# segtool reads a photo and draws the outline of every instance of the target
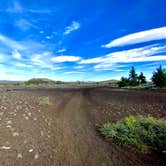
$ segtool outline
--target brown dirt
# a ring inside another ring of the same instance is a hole
[[[58,90],[9,91],[0,93],[0,166],[32,166],[100,166],[131,166],[135,165],[142,166],[153,166],[164,165],[165,160],[164,156],[155,152],[150,152],[145,154],[133,148],[116,144],[111,140],[104,140],[96,129],[107,121],[115,121],[131,114],[136,115],[151,115],[158,118],[166,118],[166,104],[165,106],[166,93],[155,91],[140,91],[114,90],[103,88],[100,89]],[[44,107],[38,105],[39,97],[43,96],[49,96],[53,105]]]

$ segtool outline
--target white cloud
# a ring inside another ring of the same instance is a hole
[[[45,32],[42,30],[38,33],[43,34]]]
[[[11,48],[15,49],[19,50],[17,49],[22,50],[26,48],[21,44],[20,43],[5,36],[1,34],[0,35],[0,42],[1,42],[7,46]]]
[[[114,40],[109,43],[102,46],[102,47],[109,48],[113,47],[122,46],[128,45],[141,43],[145,42],[158,40],[165,39],[166,39],[166,27],[160,27],[162,28],[158,28],[144,31],[131,34],[128,35],[120,38],[118,38]]]
[[[14,0],[13,3],[13,5],[6,10],[6,12],[13,13],[21,13],[25,12],[37,14],[49,14],[55,12],[56,12],[56,11],[45,9],[34,9],[26,8],[22,7],[20,3],[17,2],[19,1]]]
[[[52,36],[46,36],[45,38],[49,40],[50,38],[51,40]]]
[[[166,61],[166,55],[162,54],[166,51],[166,46],[151,45],[145,47],[133,49],[123,51],[115,52],[111,53],[101,57],[88,59],[84,59],[79,62],[79,63],[84,64],[95,64],[94,69],[99,70],[109,70],[115,67],[116,65],[117,67],[119,63],[128,63],[143,62],[162,61]]]
[[[53,70],[58,70],[63,68],[61,66],[57,66],[56,64],[56,66],[51,63],[49,57],[50,59],[51,53],[49,52],[44,52],[40,54],[36,54],[34,55],[33,56],[31,59],[32,64],[40,67],[41,68],[45,68]]]
[[[65,48],[64,49],[60,49],[56,52],[58,53],[62,53],[67,51]]]
[[[22,58],[22,55],[16,50],[15,49],[12,53],[12,55],[15,59],[19,59],[18,60]]]
[[[14,63],[14,66],[21,67],[26,67],[27,68],[32,67],[32,65],[24,64],[25,63],[21,63],[17,62],[19,63]]]
[[[23,40],[19,41],[9,38],[8,37],[1,34],[0,35],[0,45],[1,43],[3,44],[9,48],[13,50],[26,51],[34,53],[35,52],[39,50],[41,50],[46,47],[46,46],[38,42],[31,40]]]
[[[18,27],[23,31],[29,30],[31,28],[37,28],[37,27],[25,19],[21,19],[16,21],[16,26]]]
[[[78,63],[81,64],[88,64],[99,63],[103,61],[104,61],[106,60],[102,57],[96,57],[98,58],[85,59],[82,60]]]
[[[65,30],[64,35],[67,35],[74,31],[79,29],[80,27],[80,23],[75,21],[73,21],[71,25],[66,27]]]
[[[58,63],[67,62],[75,62],[81,60],[81,58],[77,56],[57,56],[52,58],[51,57],[51,61]]]
[[[81,74],[85,72],[80,71],[68,71],[70,72],[65,72],[65,74]]]

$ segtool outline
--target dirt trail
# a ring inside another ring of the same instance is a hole
[[[128,147],[119,146],[111,141],[107,141],[101,137],[97,129],[96,125],[102,124],[116,115],[115,119],[124,115],[117,111],[119,104],[117,99],[115,104],[114,95],[111,97],[112,92],[97,90],[98,91],[83,89],[81,90],[72,90],[40,91],[25,91],[5,92],[0,94],[0,166],[27,166],[104,166],[131,166],[135,165],[140,166],[155,166],[160,165],[160,157],[157,155],[152,153],[148,154],[143,154],[136,150]],[[53,105],[46,107],[40,107],[38,104],[38,99],[43,96],[49,96]],[[126,114],[132,113],[129,110],[125,110]],[[158,105],[165,109],[161,103]],[[127,105],[128,109],[131,105]],[[155,107],[158,106],[156,102]]]
[[[108,148],[104,142],[97,136],[92,124],[91,123],[88,119],[88,116],[87,111],[83,106],[83,97],[81,93],[78,93],[73,95],[66,105],[62,107],[59,115],[56,119],[56,126],[58,127],[55,129],[60,131],[54,131],[61,134],[59,136],[59,134],[55,136],[55,141],[58,142],[57,153],[56,158],[56,162],[58,162],[60,166],[61,165],[69,165],[73,166],[84,165],[111,165],[111,162],[110,155],[108,152]],[[63,155],[64,156],[60,156],[58,155]]]

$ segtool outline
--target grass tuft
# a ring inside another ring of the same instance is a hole
[[[42,106],[49,106],[53,104],[51,103],[49,97],[42,97],[40,98],[39,99],[39,105]]]
[[[136,117],[134,116],[131,116],[127,117],[122,120],[118,121],[115,123],[108,123],[104,124],[102,128],[100,128],[101,133],[107,138],[112,138],[126,144],[134,145],[138,148],[143,151],[149,149],[147,148],[152,148],[157,150],[162,151],[166,150],[166,120],[162,119],[158,119],[151,117],[144,117],[140,116]]]

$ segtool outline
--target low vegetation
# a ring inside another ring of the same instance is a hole
[[[166,150],[166,120],[162,119],[158,119],[151,117],[144,117],[140,116],[138,117],[132,116],[128,116],[130,117],[127,117],[122,120],[118,121],[115,123],[107,123],[103,125],[103,126],[100,130],[103,135],[107,138],[112,138],[121,142],[124,143],[133,145],[142,150],[147,150],[145,149],[152,148],[161,151]]]
[[[39,105],[42,106],[48,106],[52,105],[51,101],[50,101],[49,97],[42,97],[40,98],[39,99]]]

